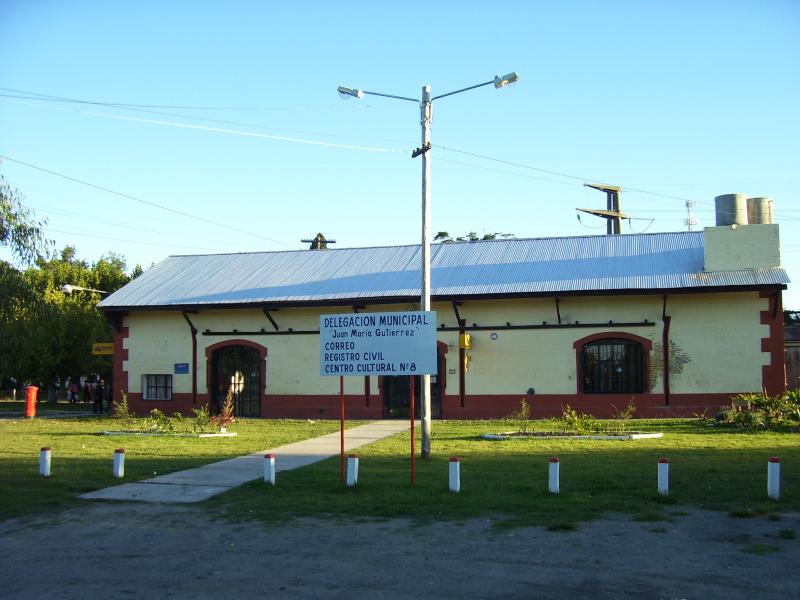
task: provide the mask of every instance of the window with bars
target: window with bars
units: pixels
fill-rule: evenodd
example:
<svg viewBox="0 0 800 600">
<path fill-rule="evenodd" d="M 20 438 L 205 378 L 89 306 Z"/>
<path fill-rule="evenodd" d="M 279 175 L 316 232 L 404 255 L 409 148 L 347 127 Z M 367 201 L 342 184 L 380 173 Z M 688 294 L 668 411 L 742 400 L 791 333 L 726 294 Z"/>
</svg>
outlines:
<svg viewBox="0 0 800 600">
<path fill-rule="evenodd" d="M 624 339 L 603 339 L 585 344 L 582 351 L 582 371 L 583 393 L 641 393 L 645 391 L 645 354 L 641 343 Z"/>
<path fill-rule="evenodd" d="M 142 376 L 142 398 L 145 400 L 172 400 L 172 375 L 147 374 Z"/>
</svg>

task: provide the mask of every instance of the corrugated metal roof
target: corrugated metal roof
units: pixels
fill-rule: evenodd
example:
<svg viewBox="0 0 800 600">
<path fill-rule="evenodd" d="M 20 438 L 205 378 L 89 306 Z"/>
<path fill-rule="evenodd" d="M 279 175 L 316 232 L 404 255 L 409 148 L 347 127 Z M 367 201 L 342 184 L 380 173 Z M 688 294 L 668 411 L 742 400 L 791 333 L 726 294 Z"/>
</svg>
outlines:
<svg viewBox="0 0 800 600">
<path fill-rule="evenodd" d="M 780 267 L 713 272 L 703 272 L 703 232 L 690 232 L 500 240 L 432 245 L 431 259 L 433 297 L 539 294 L 770 285 L 789 283 L 788 275 Z M 152 307 L 298 303 L 318 303 L 419 296 L 420 289 L 420 245 L 404 246 L 186 256 L 171 256 L 104 300 L 99 307 L 107 310 Z"/>
</svg>

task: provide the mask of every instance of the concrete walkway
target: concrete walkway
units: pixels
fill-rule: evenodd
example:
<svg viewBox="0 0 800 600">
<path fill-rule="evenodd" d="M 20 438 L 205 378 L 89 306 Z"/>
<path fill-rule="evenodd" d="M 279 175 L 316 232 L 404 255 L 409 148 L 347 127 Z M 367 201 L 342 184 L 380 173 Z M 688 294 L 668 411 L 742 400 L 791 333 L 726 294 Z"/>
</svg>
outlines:
<svg viewBox="0 0 800 600">
<path fill-rule="evenodd" d="M 149 502 L 192 503 L 199 502 L 253 480 L 263 477 L 264 454 L 273 452 L 276 457 L 276 471 L 287 471 L 312 464 L 340 454 L 340 433 L 337 432 L 236 458 L 206 465 L 196 468 L 177 472 L 134 483 L 123 484 L 83 494 L 80 498 L 94 500 L 116 500 Z M 345 430 L 345 448 L 347 452 L 409 429 L 411 424 L 405 420 L 383 420 Z"/>
</svg>

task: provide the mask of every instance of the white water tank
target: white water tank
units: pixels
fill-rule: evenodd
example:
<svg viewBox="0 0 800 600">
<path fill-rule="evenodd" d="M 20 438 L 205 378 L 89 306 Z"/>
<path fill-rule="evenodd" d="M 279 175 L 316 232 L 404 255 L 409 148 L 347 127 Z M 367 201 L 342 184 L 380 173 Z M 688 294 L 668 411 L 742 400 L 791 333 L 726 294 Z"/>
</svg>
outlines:
<svg viewBox="0 0 800 600">
<path fill-rule="evenodd" d="M 768 197 L 754 197 L 747 199 L 747 211 L 748 223 L 753 224 L 773 224 L 773 200 Z"/>
<path fill-rule="evenodd" d="M 745 194 L 726 194 L 715 197 L 716 215 L 716 226 L 745 225 L 748 223 L 747 214 L 747 200 Z"/>
</svg>

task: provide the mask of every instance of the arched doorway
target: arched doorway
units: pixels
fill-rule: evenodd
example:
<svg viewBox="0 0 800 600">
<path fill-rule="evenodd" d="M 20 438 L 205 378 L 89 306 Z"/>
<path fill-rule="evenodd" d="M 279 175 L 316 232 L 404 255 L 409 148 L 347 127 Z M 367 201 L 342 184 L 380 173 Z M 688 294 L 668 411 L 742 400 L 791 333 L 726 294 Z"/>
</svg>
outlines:
<svg viewBox="0 0 800 600">
<path fill-rule="evenodd" d="M 235 342 L 212 350 L 210 354 L 210 385 L 209 392 L 211 413 L 218 413 L 224 402 L 229 389 L 233 391 L 234 415 L 244 417 L 261 417 L 261 391 L 264 387 L 263 382 L 262 357 L 266 351 L 255 347 Z"/>
<path fill-rule="evenodd" d="M 411 378 L 407 376 L 383 376 L 381 380 L 382 395 L 384 410 L 384 416 L 388 418 L 410 418 L 410 400 Z M 437 342 L 437 373 L 431 374 L 431 418 L 441 418 L 441 406 L 445 391 L 446 376 L 447 372 L 446 361 L 447 345 L 441 342 Z M 416 376 L 414 380 L 415 389 L 415 418 L 421 418 L 421 376 Z"/>
</svg>

